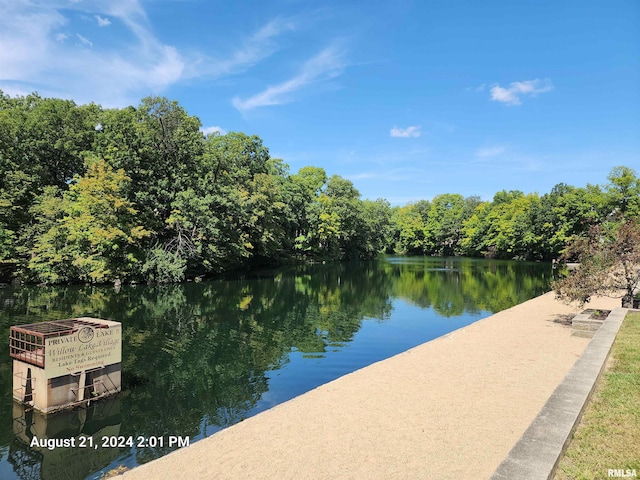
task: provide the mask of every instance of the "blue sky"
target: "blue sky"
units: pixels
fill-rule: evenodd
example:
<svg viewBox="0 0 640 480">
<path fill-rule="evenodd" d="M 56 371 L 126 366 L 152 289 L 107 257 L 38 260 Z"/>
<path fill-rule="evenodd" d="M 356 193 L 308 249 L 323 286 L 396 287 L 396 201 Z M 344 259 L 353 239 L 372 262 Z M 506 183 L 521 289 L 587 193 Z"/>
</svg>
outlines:
<svg viewBox="0 0 640 480">
<path fill-rule="evenodd" d="M 95 102 L 109 108 L 136 104 L 147 95 L 160 95 L 177 100 L 191 114 L 200 117 L 205 131 L 239 131 L 260 136 L 274 157 L 283 158 L 293 172 L 309 164 L 352 180 L 365 199 L 385 198 L 393 204 L 403 204 L 447 192 L 491 198 L 500 189 L 517 189 L 544 194 L 560 181 L 577 186 L 606 183 L 606 176 L 615 165 L 627 165 L 640 172 L 640 4 L 639 0 L 405 1 L 315 1 L 289 0 L 224 2 L 203 0 L 0 0 L 0 89 L 13 96 L 38 91 L 41 95 L 73 99 L 79 103 Z"/>
</svg>

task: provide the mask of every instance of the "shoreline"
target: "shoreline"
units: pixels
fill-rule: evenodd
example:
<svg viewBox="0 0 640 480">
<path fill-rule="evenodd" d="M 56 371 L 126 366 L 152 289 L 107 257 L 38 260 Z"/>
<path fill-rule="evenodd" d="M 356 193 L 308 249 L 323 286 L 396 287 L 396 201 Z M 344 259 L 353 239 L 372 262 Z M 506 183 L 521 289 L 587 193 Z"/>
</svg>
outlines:
<svg viewBox="0 0 640 480">
<path fill-rule="evenodd" d="M 325 478 L 381 479 L 392 478 L 488 478 L 510 451 L 589 343 L 589 339 L 571 336 L 571 327 L 557 322 L 565 316 L 577 313 L 576 309 L 555 300 L 553 291 L 542 295 L 392 357 L 346 375 L 197 442 L 125 473 L 125 479 L 175 477 L 240 479 Z M 619 299 L 599 298 L 591 301 L 588 308 L 611 309 L 619 305 Z"/>
</svg>

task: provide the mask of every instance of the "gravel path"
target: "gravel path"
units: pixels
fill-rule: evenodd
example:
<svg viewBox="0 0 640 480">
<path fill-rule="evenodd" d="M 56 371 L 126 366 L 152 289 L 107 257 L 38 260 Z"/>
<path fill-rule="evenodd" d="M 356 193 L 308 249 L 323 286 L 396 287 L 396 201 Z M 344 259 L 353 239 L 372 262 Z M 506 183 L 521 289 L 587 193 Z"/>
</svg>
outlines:
<svg viewBox="0 0 640 480">
<path fill-rule="evenodd" d="M 550 292 L 403 353 L 347 375 L 178 451 L 127 472 L 124 480 L 178 478 L 203 479 L 385 479 L 437 479 L 488 478 L 528 426 L 583 351 L 589 340 L 571 336 L 571 328 L 557 321 L 578 311 L 555 300 Z M 594 299 L 587 307 L 609 309 L 620 305 L 620 299 Z"/>
</svg>

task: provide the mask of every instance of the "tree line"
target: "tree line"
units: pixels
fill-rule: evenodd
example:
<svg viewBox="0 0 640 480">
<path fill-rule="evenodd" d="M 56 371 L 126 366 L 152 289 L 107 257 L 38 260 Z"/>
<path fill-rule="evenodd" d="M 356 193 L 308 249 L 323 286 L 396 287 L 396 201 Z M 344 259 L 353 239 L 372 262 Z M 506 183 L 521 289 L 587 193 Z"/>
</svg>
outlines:
<svg viewBox="0 0 640 480">
<path fill-rule="evenodd" d="M 0 92 L 0 277 L 5 280 L 51 283 L 98 283 L 136 281 L 171 282 L 297 259 L 311 260 L 366 259 L 382 253 L 482 256 L 508 259 L 545 260 L 558 256 L 570 238 L 585 234 L 590 226 L 619 216 L 636 217 L 640 216 L 640 180 L 630 167 L 613 168 L 605 185 L 571 186 L 559 183 L 547 194 L 500 191 L 489 201 L 447 193 L 401 207 L 392 207 L 386 199 L 364 200 L 351 181 L 338 175 L 328 176 L 323 168 L 308 166 L 293 174 L 281 159 L 272 158 L 259 136 L 237 132 L 203 135 L 199 118 L 190 115 L 177 102 L 159 97 L 145 97 L 137 107 L 107 109 L 95 104 L 76 105 L 73 101 L 32 95 L 12 97 Z"/>
</svg>

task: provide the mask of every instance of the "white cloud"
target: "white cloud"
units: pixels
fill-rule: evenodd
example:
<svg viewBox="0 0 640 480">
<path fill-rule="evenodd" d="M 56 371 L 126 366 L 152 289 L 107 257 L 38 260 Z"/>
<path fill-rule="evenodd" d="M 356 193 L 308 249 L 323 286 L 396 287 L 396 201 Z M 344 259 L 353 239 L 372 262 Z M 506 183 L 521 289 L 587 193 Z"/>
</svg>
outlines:
<svg viewBox="0 0 640 480">
<path fill-rule="evenodd" d="M 279 48 L 276 38 L 296 28 L 293 20 L 285 18 L 276 18 L 266 24 L 250 36 L 239 42 L 238 47 L 226 58 L 215 58 L 205 55 L 201 55 L 189 64 L 189 76 L 207 76 L 215 78 L 242 72 L 274 54 Z"/>
<path fill-rule="evenodd" d="M 483 147 L 478 149 L 475 153 L 476 157 L 483 158 L 494 157 L 500 155 L 506 151 L 506 147 L 502 146 L 490 146 L 488 147 Z"/>
<path fill-rule="evenodd" d="M 71 4 L 57 0 L 22 2 L 0 0 L 0 10 L 3 14 L 0 18 L 0 89 L 8 84 L 19 85 L 22 90 L 37 90 L 42 94 L 74 99 L 80 102 L 96 101 L 106 106 L 121 106 L 137 102 L 143 95 L 158 92 L 183 77 L 185 61 L 176 48 L 164 44 L 154 36 L 147 24 L 146 16 L 137 0 L 113 0 L 109 2 Z M 70 8 L 91 15 L 108 15 L 121 20 L 129 31 L 119 39 L 127 45 L 117 50 L 108 48 L 92 49 L 93 43 L 86 37 L 73 31 L 75 26 L 67 12 Z M 79 42 L 67 42 L 72 34 Z"/>
<path fill-rule="evenodd" d="M 53 52 L 55 48 L 50 39 L 50 33 L 62 28 L 67 22 L 66 18 L 54 10 L 28 8 L 20 2 L 5 0 L 0 2 L 0 46 L 0 80 L 20 81 L 36 76 L 41 70 L 41 65 L 53 58 Z M 64 33 L 58 37 L 58 41 L 62 41 L 67 37 Z"/>
<path fill-rule="evenodd" d="M 93 43 L 85 37 L 79 34 L 76 34 L 77 37 L 80 41 L 81 45 L 85 46 L 90 48 L 93 47 Z"/>
<path fill-rule="evenodd" d="M 306 62 L 297 75 L 286 81 L 276 85 L 270 86 L 263 91 L 250 97 L 243 99 L 239 97 L 235 97 L 232 101 L 233 106 L 240 111 L 247 111 L 260 107 L 284 104 L 291 101 L 291 94 L 306 87 L 311 84 L 334 78 L 340 75 L 344 69 L 345 65 L 342 59 L 342 53 L 332 47 L 328 47 L 317 55 Z"/>
<path fill-rule="evenodd" d="M 281 17 L 269 22 L 244 40 L 239 41 L 224 61 L 215 61 L 198 51 L 182 51 L 157 37 L 140 0 L 111 0 L 107 2 L 70 2 L 66 0 L 32 0 L 28 1 L 0 0 L 0 89 L 6 92 L 10 89 L 31 92 L 37 89 L 42 95 L 71 98 L 81 103 L 94 101 L 108 107 L 136 104 L 143 96 L 160 93 L 175 83 L 188 78 L 219 77 L 235 73 L 252 66 L 275 52 L 278 48 L 276 37 L 294 28 L 293 21 Z M 78 16 L 73 13 L 81 13 L 83 18 L 95 19 L 99 26 L 106 26 L 116 20 L 125 27 L 125 32 L 118 32 L 117 42 L 106 42 L 99 44 L 75 27 Z M 207 45 L 199 48 L 215 51 L 220 50 Z"/>
<path fill-rule="evenodd" d="M 390 136 L 400 138 L 413 138 L 421 136 L 421 126 L 410 126 L 406 128 L 400 128 L 394 126 L 390 131 Z"/>
<path fill-rule="evenodd" d="M 2 85 L 1 89 L 4 94 L 13 97 L 21 96 L 24 97 L 34 92 L 31 90 L 26 90 L 19 87 L 15 87 L 10 84 L 6 85 Z"/>
<path fill-rule="evenodd" d="M 491 96 L 491 100 L 501 102 L 511 106 L 521 104 L 520 97 L 525 95 L 532 96 L 552 90 L 553 86 L 549 79 L 542 80 L 536 79 L 534 80 L 530 80 L 518 82 L 512 82 L 507 89 L 497 84 L 490 89 Z"/>
<path fill-rule="evenodd" d="M 209 135 L 213 133 L 217 133 L 221 135 L 226 135 L 227 131 L 218 126 L 210 126 L 208 127 L 204 127 L 199 130 L 206 136 Z"/>
<path fill-rule="evenodd" d="M 420 168 L 407 167 L 398 168 L 389 170 L 383 170 L 369 171 L 351 174 L 345 176 L 352 181 L 376 179 L 383 179 L 386 181 L 397 181 L 416 180 L 416 178 L 427 178 L 425 170 Z"/>
<path fill-rule="evenodd" d="M 464 90 L 466 92 L 480 92 L 484 91 L 487 86 L 485 83 L 473 87 L 473 86 L 466 87 Z"/>
<path fill-rule="evenodd" d="M 107 18 L 106 17 L 102 17 L 99 15 L 95 15 L 96 21 L 97 19 L 98 26 L 103 27 L 111 25 L 111 21 Z"/>
</svg>

